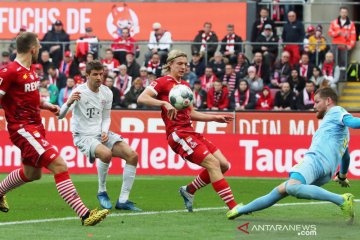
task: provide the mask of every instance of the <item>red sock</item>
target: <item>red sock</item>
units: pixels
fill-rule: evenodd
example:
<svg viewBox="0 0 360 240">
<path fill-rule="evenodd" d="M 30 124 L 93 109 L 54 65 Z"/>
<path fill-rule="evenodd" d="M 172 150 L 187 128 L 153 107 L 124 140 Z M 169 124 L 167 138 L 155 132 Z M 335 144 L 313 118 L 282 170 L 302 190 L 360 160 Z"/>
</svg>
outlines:
<svg viewBox="0 0 360 240">
<path fill-rule="evenodd" d="M 55 180 L 57 189 L 60 195 L 65 201 L 78 215 L 80 217 L 84 216 L 89 210 L 83 203 L 76 191 L 76 190 L 72 182 L 68 173 L 69 172 L 65 172 L 54 175 Z"/>
<path fill-rule="evenodd" d="M 231 209 L 237 205 L 237 204 L 234 199 L 232 192 L 227 182 L 224 178 L 212 183 L 214 189 L 230 209 Z"/>
<path fill-rule="evenodd" d="M 210 179 L 210 177 L 207 170 L 205 169 L 200 172 L 200 173 L 192 182 L 188 184 L 186 189 L 190 194 L 194 194 L 197 190 L 207 185 L 211 182 Z"/>
<path fill-rule="evenodd" d="M 22 168 L 12 171 L 0 184 L 0 196 L 3 196 L 8 192 L 28 182 L 30 182 L 30 180 L 25 177 L 24 172 Z"/>
</svg>

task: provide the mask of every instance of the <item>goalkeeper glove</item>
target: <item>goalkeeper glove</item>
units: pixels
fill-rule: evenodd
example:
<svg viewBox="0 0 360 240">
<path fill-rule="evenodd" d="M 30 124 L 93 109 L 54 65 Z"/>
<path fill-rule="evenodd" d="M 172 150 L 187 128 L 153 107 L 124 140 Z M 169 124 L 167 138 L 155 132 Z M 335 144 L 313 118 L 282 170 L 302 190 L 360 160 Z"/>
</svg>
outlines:
<svg viewBox="0 0 360 240">
<path fill-rule="evenodd" d="M 350 187 L 350 183 L 348 179 L 347 180 L 347 176 L 346 174 L 342 174 L 338 171 L 336 174 L 336 178 L 335 176 L 334 181 L 339 183 L 341 186 L 342 187 Z"/>
</svg>

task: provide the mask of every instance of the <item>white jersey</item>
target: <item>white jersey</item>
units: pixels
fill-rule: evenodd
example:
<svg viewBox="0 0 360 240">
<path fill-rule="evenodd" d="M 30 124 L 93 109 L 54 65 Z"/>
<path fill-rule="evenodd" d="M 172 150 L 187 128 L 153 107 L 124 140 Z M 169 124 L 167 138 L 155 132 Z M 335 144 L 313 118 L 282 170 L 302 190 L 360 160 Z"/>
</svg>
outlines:
<svg viewBox="0 0 360 240">
<path fill-rule="evenodd" d="M 72 93 L 78 92 L 82 93 L 80 95 L 81 99 L 74 102 L 73 111 L 71 122 L 72 131 L 74 135 L 80 134 L 81 135 L 96 136 L 101 135 L 102 129 L 103 114 L 103 110 L 110 110 L 112 106 L 113 95 L 111 90 L 107 86 L 101 85 L 98 92 L 96 93 L 92 91 L 88 88 L 87 83 L 85 83 L 78 86 Z"/>
</svg>

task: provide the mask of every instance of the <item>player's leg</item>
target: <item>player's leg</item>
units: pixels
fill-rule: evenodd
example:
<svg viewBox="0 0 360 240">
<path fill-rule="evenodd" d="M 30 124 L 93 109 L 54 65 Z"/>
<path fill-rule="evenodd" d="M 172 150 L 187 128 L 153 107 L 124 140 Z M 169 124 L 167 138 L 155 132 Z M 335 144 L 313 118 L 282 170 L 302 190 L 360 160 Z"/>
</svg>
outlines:
<svg viewBox="0 0 360 240">
<path fill-rule="evenodd" d="M 106 181 L 112 156 L 112 154 L 111 150 L 107 147 L 101 144 L 96 140 L 94 140 L 91 144 L 90 150 L 91 154 L 91 156 L 96 156 L 94 157 L 100 159 L 96 161 L 96 165 L 98 173 L 98 190 L 97 197 L 102 208 L 107 209 L 111 209 L 112 205 L 109 197 L 107 193 L 106 185 Z"/>
<path fill-rule="evenodd" d="M 29 182 L 40 179 L 41 177 L 41 169 L 32 167 L 31 166 L 23 165 L 23 167 L 15 170 L 10 173 L 9 174 L 1 183 L 0 181 L 0 211 L 4 212 L 8 212 L 9 210 L 9 206 L 7 202 L 5 194 L 10 191 L 28 182 Z"/>
<path fill-rule="evenodd" d="M 287 182 L 285 182 L 274 188 L 271 192 L 266 195 L 262 196 L 245 205 L 240 204 L 238 205 L 234 208 L 229 211 L 228 211 L 227 215 L 228 219 L 234 219 L 239 216 L 264 209 L 270 207 L 283 198 L 287 196 L 287 194 L 285 188 L 285 183 Z"/>
<path fill-rule="evenodd" d="M 133 202 L 129 200 L 129 196 L 135 179 L 136 173 L 136 169 L 138 162 L 138 155 L 126 142 L 122 141 L 117 141 L 113 146 L 112 150 L 113 156 L 123 158 L 126 162 L 123 172 L 123 180 L 121 190 L 116 206 L 117 209 L 125 210 L 142 211 L 140 208 L 135 207 Z"/>
<path fill-rule="evenodd" d="M 95 210 L 90 211 L 84 204 L 81 199 L 77 192 L 69 175 L 67 166 L 63 159 L 59 156 L 52 160 L 51 157 L 55 152 L 47 151 L 41 156 L 40 163 L 54 174 L 54 177 L 57 189 L 60 195 L 64 200 L 77 214 L 81 218 L 83 225 L 89 226 L 91 225 L 95 225 L 103 220 L 109 212 L 107 210 L 103 210 L 99 211 Z"/>
<path fill-rule="evenodd" d="M 221 171 L 219 159 L 218 161 L 212 154 L 208 154 L 200 164 L 202 167 L 206 168 L 209 174 L 210 178 L 210 180 L 214 189 L 229 208 L 230 209 L 234 208 L 237 205 L 235 201 L 231 190 L 229 185 L 225 179 Z"/>
<path fill-rule="evenodd" d="M 209 174 L 207 170 L 208 169 L 203 169 L 195 179 L 190 183 L 186 186 L 186 191 L 191 194 L 195 194 L 195 192 L 201 188 L 206 186 L 210 183 L 211 183 Z M 224 174 L 229 168 L 229 163 L 224 155 L 223 155 L 221 151 L 217 149 L 213 154 L 216 159 L 219 160 L 220 164 L 221 172 Z"/>
</svg>

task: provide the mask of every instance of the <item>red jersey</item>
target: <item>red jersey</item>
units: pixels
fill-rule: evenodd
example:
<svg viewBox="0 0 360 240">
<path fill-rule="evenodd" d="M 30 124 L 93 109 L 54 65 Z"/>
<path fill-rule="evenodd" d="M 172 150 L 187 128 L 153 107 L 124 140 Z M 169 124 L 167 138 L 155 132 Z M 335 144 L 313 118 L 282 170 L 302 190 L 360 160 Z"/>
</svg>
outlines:
<svg viewBox="0 0 360 240">
<path fill-rule="evenodd" d="M 114 69 L 119 67 L 120 66 L 120 62 L 117 59 L 113 58 L 112 60 L 103 59 L 101 62 L 105 65 L 107 66 L 108 70 L 112 72 L 113 70 L 114 72 Z"/>
<path fill-rule="evenodd" d="M 162 113 L 161 112 L 162 118 L 165 124 L 167 136 L 175 131 L 180 131 L 195 132 L 191 124 L 191 120 L 190 116 L 191 108 L 187 108 L 182 110 L 178 110 L 176 118 L 174 120 L 170 120 L 167 116 L 167 111 L 165 107 L 161 107 Z M 190 87 L 190 86 L 186 81 L 182 80 L 178 83 L 172 76 L 165 76 L 159 78 L 152 82 L 147 88 L 151 89 L 155 93 L 158 100 L 160 100 L 169 102 L 169 93 L 172 88 L 176 85 L 182 84 Z"/>
<path fill-rule="evenodd" d="M 8 128 L 10 135 L 15 131 L 27 125 L 41 125 L 40 107 L 39 80 L 38 76 L 32 68 L 28 69 L 15 60 L 16 61 L 10 63 L 4 68 L 0 69 L 0 94 L 3 95 L 1 102 L 1 104 L 5 112 L 5 116 L 8 124 Z"/>
</svg>

